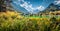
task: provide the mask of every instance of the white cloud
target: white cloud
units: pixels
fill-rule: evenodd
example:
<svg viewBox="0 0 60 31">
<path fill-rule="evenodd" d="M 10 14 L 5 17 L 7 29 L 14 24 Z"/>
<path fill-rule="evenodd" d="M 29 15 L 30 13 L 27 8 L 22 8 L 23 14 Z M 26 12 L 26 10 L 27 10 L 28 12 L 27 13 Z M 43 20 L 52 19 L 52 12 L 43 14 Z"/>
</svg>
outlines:
<svg viewBox="0 0 60 31">
<path fill-rule="evenodd" d="M 37 7 L 37 9 L 41 11 L 44 10 L 45 7 L 41 6 Z"/>
<path fill-rule="evenodd" d="M 41 11 L 45 8 L 42 6 L 41 6 L 34 8 L 33 9 L 32 4 L 28 4 L 31 2 L 26 2 L 24 0 L 21 2 L 25 2 L 24 3 L 19 5 L 24 8 L 28 11 L 28 12 L 33 13 L 35 9 L 36 10 L 39 9 L 37 10 Z"/>
<path fill-rule="evenodd" d="M 34 9 L 32 6 L 32 4 L 28 4 L 27 2 L 23 2 L 25 3 L 19 5 L 24 8 L 28 11 L 28 12 L 33 13 Z"/>
<path fill-rule="evenodd" d="M 58 4 L 60 4 L 60 0 L 56 1 L 55 2 L 56 6 Z"/>
</svg>

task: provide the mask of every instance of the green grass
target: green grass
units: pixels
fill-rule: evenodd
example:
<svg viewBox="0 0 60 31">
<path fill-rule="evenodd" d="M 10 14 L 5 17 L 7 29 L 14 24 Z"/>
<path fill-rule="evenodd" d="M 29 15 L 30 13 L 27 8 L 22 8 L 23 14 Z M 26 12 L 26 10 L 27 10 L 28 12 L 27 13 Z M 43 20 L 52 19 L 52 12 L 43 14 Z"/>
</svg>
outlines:
<svg viewBox="0 0 60 31">
<path fill-rule="evenodd" d="M 8 17 L 6 16 L 1 16 L 0 19 L 0 31 L 60 31 L 60 23 L 56 25 L 56 23 L 54 23 L 58 21 L 57 18 L 55 18 L 48 16 L 41 16 L 43 17 L 37 16 L 29 16 L 21 18 L 16 18 L 16 16 L 12 16 Z M 28 19 L 30 18 L 40 18 L 38 19 Z M 58 18 L 60 19 L 60 17 Z M 41 18 L 43 19 L 40 19 Z M 49 19 L 46 19 L 47 18 Z M 55 28 L 55 26 L 56 26 L 56 27 Z M 60 21 L 60 20 L 59 20 L 59 21 Z"/>
<path fill-rule="evenodd" d="M 47 15 L 43 16 L 24 16 L 27 18 L 48 18 L 53 17 L 52 15 L 50 16 L 51 15 Z M 58 18 L 60 18 L 60 15 L 54 15 L 54 17 Z"/>
</svg>

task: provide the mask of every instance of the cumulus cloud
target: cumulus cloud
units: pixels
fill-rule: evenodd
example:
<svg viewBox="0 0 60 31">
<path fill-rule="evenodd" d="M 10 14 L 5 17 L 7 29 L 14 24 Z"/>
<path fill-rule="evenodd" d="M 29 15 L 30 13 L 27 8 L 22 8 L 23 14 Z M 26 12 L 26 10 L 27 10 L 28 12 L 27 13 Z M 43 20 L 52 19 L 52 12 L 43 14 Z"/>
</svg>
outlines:
<svg viewBox="0 0 60 31">
<path fill-rule="evenodd" d="M 56 1 L 55 2 L 56 6 L 58 4 L 60 4 L 60 0 Z"/>
<path fill-rule="evenodd" d="M 40 7 L 33 8 L 32 4 L 28 4 L 31 2 L 26 2 L 23 0 L 21 1 L 25 3 L 19 5 L 24 8 L 28 11 L 28 12 L 33 13 L 35 9 L 36 10 L 39 9 L 37 10 L 41 11 L 45 8 L 42 6 L 38 6 Z"/>
<path fill-rule="evenodd" d="M 43 6 L 40 6 L 36 8 L 41 11 L 45 9 L 44 8 Z"/>
<path fill-rule="evenodd" d="M 25 2 L 22 4 L 19 5 L 27 10 L 27 11 L 32 13 L 34 9 L 30 3 L 30 5 L 26 2 Z"/>
</svg>

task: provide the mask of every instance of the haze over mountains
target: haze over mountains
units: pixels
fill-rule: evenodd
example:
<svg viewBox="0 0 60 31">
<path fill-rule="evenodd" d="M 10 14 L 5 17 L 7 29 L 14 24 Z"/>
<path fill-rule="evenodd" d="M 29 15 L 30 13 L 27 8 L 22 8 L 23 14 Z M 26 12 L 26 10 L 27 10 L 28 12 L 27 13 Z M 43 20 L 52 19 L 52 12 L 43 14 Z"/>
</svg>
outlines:
<svg viewBox="0 0 60 31">
<path fill-rule="evenodd" d="M 56 5 L 55 6 L 52 2 L 45 10 L 39 12 L 41 12 L 42 13 L 49 12 L 52 11 L 50 12 L 59 11 L 60 10 L 60 6 Z"/>
<path fill-rule="evenodd" d="M 60 0 L 57 1 L 48 0 L 46 1 L 45 0 L 43 1 L 44 3 L 42 4 L 39 7 L 33 7 L 34 4 L 32 5 L 31 2 L 29 2 L 28 0 L 25 1 L 24 0 L 22 1 L 22 0 L 20 0 L 20 2 L 16 0 L 16 1 L 13 0 L 12 4 L 11 4 L 13 6 L 13 8 L 26 14 L 32 13 L 31 14 L 37 14 L 38 12 L 46 12 L 47 11 L 49 12 L 49 11 L 52 11 L 57 9 L 57 10 L 60 9 Z M 38 2 L 36 3 L 35 6 L 38 5 Z M 20 2 L 23 2 L 20 4 Z M 41 2 L 39 2 L 39 5 Z M 35 1 L 36 2 L 35 0 L 32 3 Z M 32 0 L 31 1 L 32 1 Z M 51 2 L 50 2 L 51 1 Z M 18 2 L 18 3 L 17 3 Z M 28 2 L 28 3 L 27 3 Z M 47 3 L 46 3 L 47 2 Z M 54 3 L 53 2 L 54 2 Z"/>
</svg>

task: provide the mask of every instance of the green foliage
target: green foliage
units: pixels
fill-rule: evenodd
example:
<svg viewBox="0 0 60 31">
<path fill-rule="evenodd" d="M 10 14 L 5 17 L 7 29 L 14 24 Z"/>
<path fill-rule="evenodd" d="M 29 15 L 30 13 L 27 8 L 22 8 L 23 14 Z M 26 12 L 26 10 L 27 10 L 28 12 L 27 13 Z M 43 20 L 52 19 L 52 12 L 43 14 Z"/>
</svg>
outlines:
<svg viewBox="0 0 60 31">
<path fill-rule="evenodd" d="M 37 18 L 39 19 L 35 18 L 29 18 L 31 17 L 27 18 L 26 17 L 18 18 L 16 17 L 18 16 L 11 16 L 9 17 L 4 15 L 0 17 L 0 31 L 59 31 L 60 29 L 60 24 L 56 25 L 57 19 L 54 17 L 53 17 L 49 19 L 48 17 L 48 19 L 44 18 Z M 55 20 L 55 24 L 54 22 Z"/>
</svg>

